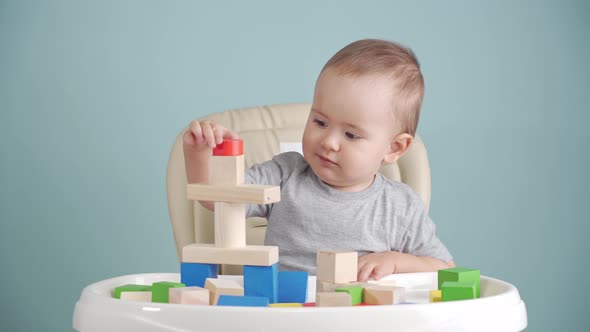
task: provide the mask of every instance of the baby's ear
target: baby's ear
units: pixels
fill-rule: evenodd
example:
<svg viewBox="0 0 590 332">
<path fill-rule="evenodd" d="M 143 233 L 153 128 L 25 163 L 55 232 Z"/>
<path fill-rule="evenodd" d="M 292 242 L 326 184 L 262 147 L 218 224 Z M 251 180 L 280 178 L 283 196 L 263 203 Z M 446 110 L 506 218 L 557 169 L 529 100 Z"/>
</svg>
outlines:
<svg viewBox="0 0 590 332">
<path fill-rule="evenodd" d="M 409 148 L 413 142 L 413 136 L 407 133 L 403 133 L 396 136 L 392 139 L 390 143 L 389 148 L 383 159 L 385 163 L 393 163 L 397 161 Z"/>
</svg>

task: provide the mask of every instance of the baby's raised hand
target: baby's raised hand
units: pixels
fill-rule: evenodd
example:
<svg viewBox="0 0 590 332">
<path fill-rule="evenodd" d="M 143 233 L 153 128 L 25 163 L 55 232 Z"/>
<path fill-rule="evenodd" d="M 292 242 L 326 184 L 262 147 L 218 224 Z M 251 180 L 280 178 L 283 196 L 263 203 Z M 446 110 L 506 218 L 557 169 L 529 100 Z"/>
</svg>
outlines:
<svg viewBox="0 0 590 332">
<path fill-rule="evenodd" d="M 207 120 L 197 121 L 199 120 L 195 120 L 190 123 L 189 127 L 183 136 L 184 148 L 194 148 L 198 150 L 203 150 L 209 148 L 215 148 L 216 145 L 222 143 L 224 138 L 237 139 L 240 137 L 235 132 L 215 122 Z"/>
<path fill-rule="evenodd" d="M 371 276 L 374 280 L 378 280 L 395 272 L 396 264 L 396 256 L 397 252 L 391 251 L 392 252 L 373 253 L 367 254 L 359 257 L 358 262 L 358 281 L 367 281 Z"/>
</svg>

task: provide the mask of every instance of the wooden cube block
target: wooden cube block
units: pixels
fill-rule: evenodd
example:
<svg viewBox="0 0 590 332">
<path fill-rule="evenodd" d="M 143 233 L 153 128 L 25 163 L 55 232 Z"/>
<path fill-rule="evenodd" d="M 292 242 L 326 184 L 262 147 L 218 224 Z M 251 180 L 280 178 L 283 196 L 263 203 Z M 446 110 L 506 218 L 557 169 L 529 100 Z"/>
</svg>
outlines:
<svg viewBox="0 0 590 332">
<path fill-rule="evenodd" d="M 307 295 L 308 275 L 309 276 L 308 272 L 302 271 L 278 271 L 278 302 L 283 303 L 305 303 Z"/>
<path fill-rule="evenodd" d="M 455 282 L 447 281 L 442 284 L 441 291 L 442 295 L 441 298 L 443 302 L 450 301 L 465 300 L 472 299 L 476 298 L 476 285 L 474 281 L 468 282 Z"/>
<path fill-rule="evenodd" d="M 338 292 L 342 292 L 350 294 L 352 306 L 353 305 L 357 305 L 362 303 L 363 301 L 363 287 L 361 286 L 347 286 L 349 287 L 344 287 L 338 288 L 334 291 Z"/>
<path fill-rule="evenodd" d="M 438 270 L 438 289 L 441 290 L 443 283 L 448 281 L 455 282 L 475 282 L 476 298 L 480 298 L 480 271 L 475 269 L 456 267 L 455 268 L 445 269 Z"/>
<path fill-rule="evenodd" d="M 401 287 L 391 286 L 374 285 L 365 287 L 364 292 L 364 302 L 368 304 L 379 305 L 386 305 L 397 304 L 401 303 L 405 301 L 405 288 Z"/>
<path fill-rule="evenodd" d="M 235 203 L 215 202 L 214 220 L 215 228 L 215 246 L 221 248 L 238 248 L 246 246 L 246 205 L 242 203 Z"/>
<path fill-rule="evenodd" d="M 182 262 L 180 272 L 181 270 L 181 282 L 187 286 L 193 286 L 204 287 L 205 281 L 208 278 L 218 278 L 218 264 L 208 264 L 196 263 Z"/>
<path fill-rule="evenodd" d="M 161 282 L 156 282 L 152 284 L 152 302 L 163 303 L 169 303 L 169 288 L 176 288 L 185 287 L 185 285 L 181 283 L 163 281 Z"/>
<path fill-rule="evenodd" d="M 320 292 L 316 294 L 316 303 L 315 301 L 317 307 L 329 307 L 348 306 L 352 306 L 352 302 L 351 298 L 349 294 L 344 292 Z"/>
<path fill-rule="evenodd" d="M 270 266 L 252 266 L 246 265 L 243 267 L 244 293 L 247 296 L 264 297 L 268 298 L 270 304 L 278 302 L 278 262 Z"/>
<path fill-rule="evenodd" d="M 152 296 L 152 292 L 150 291 L 124 291 L 120 293 L 120 299 L 123 300 L 141 302 L 151 302 Z"/>
<path fill-rule="evenodd" d="M 334 283 L 345 283 L 357 281 L 358 253 L 353 251 L 338 251 L 320 250 L 317 254 L 317 278 L 322 281 Z"/>
<path fill-rule="evenodd" d="M 440 290 L 431 290 L 430 293 L 430 302 L 441 302 L 442 300 L 442 291 Z"/>
<path fill-rule="evenodd" d="M 316 279 L 316 292 L 334 292 L 336 289 L 344 287 L 355 286 L 359 286 L 364 287 L 372 285 L 372 284 L 364 282 L 358 282 L 340 283 L 334 283 L 323 281 Z"/>
<path fill-rule="evenodd" d="M 210 305 L 210 290 L 200 287 L 194 286 L 193 287 L 175 288 L 169 288 L 169 303 L 183 304 L 202 305 Z"/>
<path fill-rule="evenodd" d="M 124 292 L 150 292 L 152 291 L 152 287 L 153 286 L 149 285 L 131 284 L 127 284 L 115 288 L 113 292 L 113 297 L 120 299 L 121 297 L 121 293 Z"/>
<path fill-rule="evenodd" d="M 243 154 L 238 156 L 211 156 L 209 162 L 209 184 L 230 185 L 238 185 L 244 183 L 244 158 Z"/>
<path fill-rule="evenodd" d="M 246 296 L 241 296 L 221 295 L 218 302 L 217 306 L 237 306 L 260 307 L 266 307 L 269 305 L 268 298 L 264 297 Z"/>
<path fill-rule="evenodd" d="M 210 291 L 210 299 L 209 303 L 212 305 L 216 305 L 220 296 L 225 295 L 244 296 L 244 288 L 234 280 L 224 279 L 207 279 L 205 283 L 205 288 Z"/>
</svg>

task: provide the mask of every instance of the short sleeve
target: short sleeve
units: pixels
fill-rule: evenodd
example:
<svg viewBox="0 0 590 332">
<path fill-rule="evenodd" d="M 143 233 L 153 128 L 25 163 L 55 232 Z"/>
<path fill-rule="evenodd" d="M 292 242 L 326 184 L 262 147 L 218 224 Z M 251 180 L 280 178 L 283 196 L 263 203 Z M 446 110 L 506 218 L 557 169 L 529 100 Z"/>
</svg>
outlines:
<svg viewBox="0 0 590 332">
<path fill-rule="evenodd" d="M 283 175 L 286 170 L 282 155 L 277 155 L 270 160 L 260 164 L 256 164 L 246 170 L 244 175 L 246 184 L 254 184 L 265 185 L 282 186 Z M 246 217 L 267 217 L 271 204 L 266 205 L 252 204 L 247 205 Z"/>
<path fill-rule="evenodd" d="M 418 199 L 415 208 L 409 217 L 409 222 L 408 227 L 403 237 L 402 244 L 402 252 L 418 256 L 427 256 L 439 259 L 445 262 L 453 260 L 452 256 L 446 247 L 436 235 L 436 226 L 427 214 L 423 202 Z"/>
</svg>

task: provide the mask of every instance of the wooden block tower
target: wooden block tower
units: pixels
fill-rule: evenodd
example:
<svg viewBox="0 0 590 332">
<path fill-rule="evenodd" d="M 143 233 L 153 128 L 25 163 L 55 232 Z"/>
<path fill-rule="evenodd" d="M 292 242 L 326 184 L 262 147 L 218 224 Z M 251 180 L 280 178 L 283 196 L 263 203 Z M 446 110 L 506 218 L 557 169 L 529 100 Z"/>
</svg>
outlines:
<svg viewBox="0 0 590 332">
<path fill-rule="evenodd" d="M 270 303 L 277 303 L 278 285 L 278 246 L 260 246 L 246 245 L 246 222 L 245 218 L 246 204 L 269 204 L 280 201 L 280 187 L 276 186 L 252 185 L 244 184 L 244 169 L 243 140 L 225 140 L 213 150 L 209 165 L 209 184 L 187 184 L 187 196 L 189 200 L 213 201 L 215 208 L 214 217 L 215 244 L 192 244 L 183 248 L 181 270 L 181 281 L 188 286 L 195 286 L 204 287 L 207 278 L 217 278 L 218 264 L 244 265 L 244 296 L 261 296 L 269 298 Z"/>
</svg>

